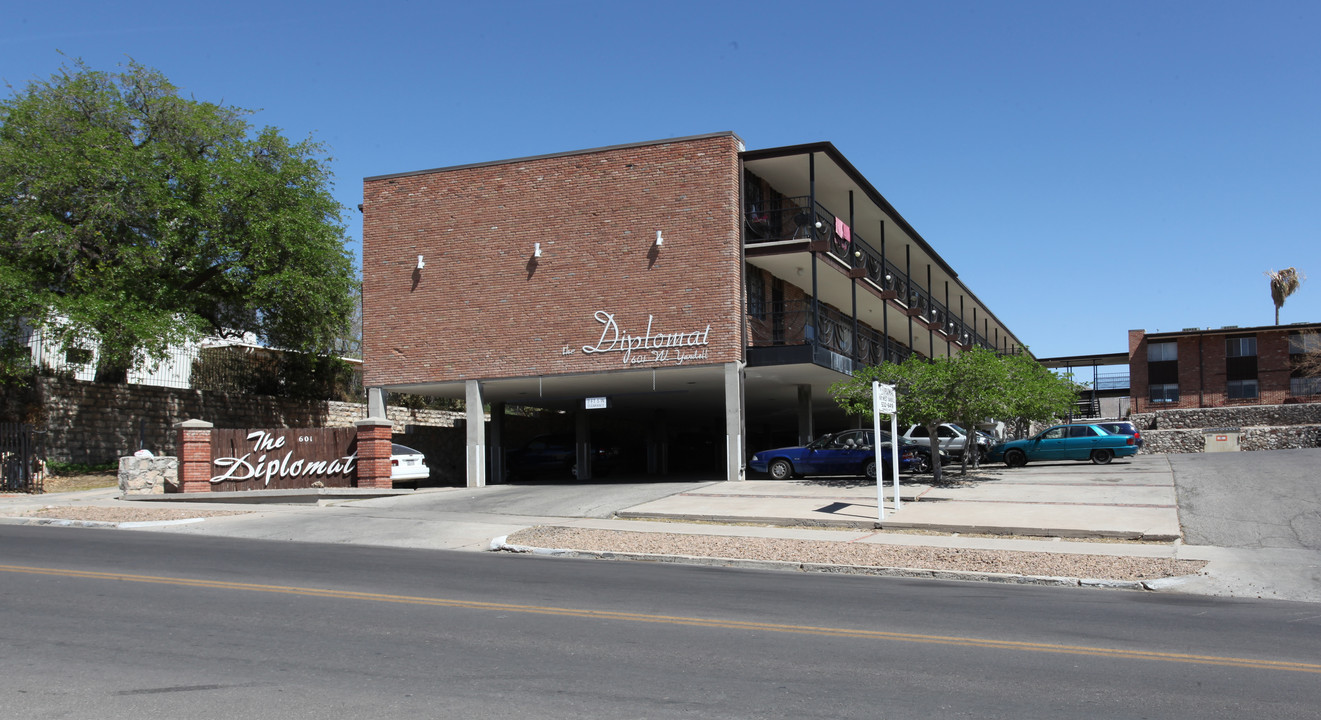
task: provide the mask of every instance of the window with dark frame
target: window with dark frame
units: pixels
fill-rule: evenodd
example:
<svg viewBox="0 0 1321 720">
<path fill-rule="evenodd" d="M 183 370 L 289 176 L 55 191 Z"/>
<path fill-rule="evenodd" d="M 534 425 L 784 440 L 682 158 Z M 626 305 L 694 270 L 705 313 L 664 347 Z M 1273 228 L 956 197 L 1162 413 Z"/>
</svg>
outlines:
<svg viewBox="0 0 1321 720">
<path fill-rule="evenodd" d="M 748 299 L 748 313 L 751 317 L 761 320 L 766 318 L 766 288 L 765 279 L 760 269 L 751 265 L 746 265 L 745 271 Z"/>
</svg>

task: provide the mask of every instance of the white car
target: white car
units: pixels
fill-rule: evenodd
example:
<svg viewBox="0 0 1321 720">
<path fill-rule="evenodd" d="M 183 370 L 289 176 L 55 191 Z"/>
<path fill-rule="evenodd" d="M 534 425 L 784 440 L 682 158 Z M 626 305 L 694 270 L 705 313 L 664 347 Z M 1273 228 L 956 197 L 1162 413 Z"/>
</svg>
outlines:
<svg viewBox="0 0 1321 720">
<path fill-rule="evenodd" d="M 398 444 L 392 444 L 391 469 L 391 478 L 393 483 L 404 482 L 419 483 L 430 478 L 430 470 L 425 461 L 425 456 L 420 452 L 412 448 Z"/>
<path fill-rule="evenodd" d="M 938 440 L 940 449 L 956 457 L 962 456 L 967 443 L 967 433 L 958 425 L 950 423 L 944 423 L 937 427 Z M 930 447 L 931 441 L 927 427 L 923 425 L 912 425 L 903 433 L 902 438 L 905 442 Z M 979 455 L 984 455 L 993 443 L 990 437 L 983 433 L 977 432 L 975 442 L 979 449 Z"/>
</svg>

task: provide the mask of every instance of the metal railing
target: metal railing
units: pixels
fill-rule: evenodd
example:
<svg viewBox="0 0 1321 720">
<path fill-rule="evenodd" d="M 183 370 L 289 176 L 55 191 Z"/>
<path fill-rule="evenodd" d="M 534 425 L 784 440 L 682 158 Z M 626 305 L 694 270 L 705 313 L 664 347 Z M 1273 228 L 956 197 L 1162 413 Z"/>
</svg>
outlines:
<svg viewBox="0 0 1321 720">
<path fill-rule="evenodd" d="M 43 493 L 43 482 L 45 473 L 43 460 L 35 439 L 35 433 L 32 425 L 12 423 L 0 423 L 0 492 Z"/>
<path fill-rule="evenodd" d="M 820 203 L 813 203 L 809 196 L 777 198 L 769 202 L 750 204 L 745 215 L 748 244 L 790 241 L 817 240 L 826 242 L 826 251 L 847 267 L 864 269 L 863 280 L 883 292 L 893 292 L 895 300 L 907 307 L 917 309 L 917 316 L 926 322 L 935 324 L 962 345 L 979 345 L 992 350 L 998 350 L 918 285 L 887 258 L 883 258 L 856 229 L 850 228 L 848 240 L 835 233 L 836 216 Z"/>
</svg>

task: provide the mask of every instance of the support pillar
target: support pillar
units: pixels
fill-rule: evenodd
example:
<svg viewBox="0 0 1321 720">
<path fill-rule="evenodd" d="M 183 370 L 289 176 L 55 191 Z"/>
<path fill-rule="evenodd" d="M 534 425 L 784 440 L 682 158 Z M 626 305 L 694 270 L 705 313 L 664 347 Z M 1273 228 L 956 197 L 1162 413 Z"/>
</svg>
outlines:
<svg viewBox="0 0 1321 720">
<path fill-rule="evenodd" d="M 355 422 L 357 433 L 357 488 L 392 489 L 391 468 L 392 444 L 392 422 L 383 417 L 370 417 Z"/>
<path fill-rule="evenodd" d="M 504 483 L 506 477 L 505 454 L 503 442 L 506 403 L 491 403 L 491 415 L 489 444 L 490 452 L 490 472 L 488 480 L 488 484 L 499 484 Z"/>
<path fill-rule="evenodd" d="M 741 361 L 724 364 L 726 450 L 726 481 L 746 481 L 744 410 L 744 365 Z"/>
<path fill-rule="evenodd" d="M 466 409 L 466 487 L 484 487 L 486 483 L 486 454 L 485 421 L 481 384 L 475 380 L 467 380 L 466 385 L 465 403 Z"/>
<path fill-rule="evenodd" d="M 213 424 L 199 420 L 188 420 L 173 425 L 178 433 L 179 463 L 178 468 L 179 492 L 188 493 L 211 492 L 211 439 Z"/>
<path fill-rule="evenodd" d="M 798 445 L 805 445 L 814 439 L 814 433 L 812 409 L 812 385 L 797 385 L 798 399 Z"/>
<path fill-rule="evenodd" d="M 575 411 L 575 479 L 581 482 L 590 481 L 593 477 L 590 418 L 587 410 L 580 408 Z"/>
</svg>

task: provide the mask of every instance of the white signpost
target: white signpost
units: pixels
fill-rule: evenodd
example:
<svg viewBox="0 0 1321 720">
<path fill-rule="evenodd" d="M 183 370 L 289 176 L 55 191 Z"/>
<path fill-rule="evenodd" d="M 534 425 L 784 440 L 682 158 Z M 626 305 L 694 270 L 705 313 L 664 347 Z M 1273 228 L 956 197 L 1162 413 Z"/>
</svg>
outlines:
<svg viewBox="0 0 1321 720">
<path fill-rule="evenodd" d="M 899 465 L 899 442 L 897 432 L 896 393 L 894 385 L 882 385 L 875 380 L 872 387 L 873 405 L 874 439 L 878 508 L 878 522 L 884 520 L 884 502 L 883 455 L 881 445 L 881 427 L 880 414 L 885 413 L 890 415 L 891 458 L 892 474 L 894 481 L 894 502 L 896 511 L 900 510 Z"/>
</svg>

